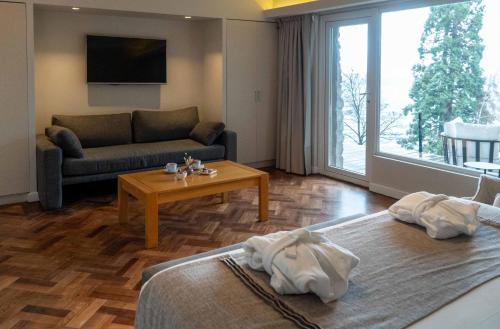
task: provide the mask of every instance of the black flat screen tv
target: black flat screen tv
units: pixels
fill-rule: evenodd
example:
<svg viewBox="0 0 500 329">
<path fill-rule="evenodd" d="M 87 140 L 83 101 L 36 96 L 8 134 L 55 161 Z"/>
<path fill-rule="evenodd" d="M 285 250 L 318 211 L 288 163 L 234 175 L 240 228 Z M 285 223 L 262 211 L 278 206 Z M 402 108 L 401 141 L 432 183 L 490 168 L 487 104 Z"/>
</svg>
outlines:
<svg viewBox="0 0 500 329">
<path fill-rule="evenodd" d="M 167 82 L 166 53 L 166 40 L 162 40 L 135 38 L 114 37 L 87 35 L 87 83 L 92 84 L 164 84 Z"/>
</svg>

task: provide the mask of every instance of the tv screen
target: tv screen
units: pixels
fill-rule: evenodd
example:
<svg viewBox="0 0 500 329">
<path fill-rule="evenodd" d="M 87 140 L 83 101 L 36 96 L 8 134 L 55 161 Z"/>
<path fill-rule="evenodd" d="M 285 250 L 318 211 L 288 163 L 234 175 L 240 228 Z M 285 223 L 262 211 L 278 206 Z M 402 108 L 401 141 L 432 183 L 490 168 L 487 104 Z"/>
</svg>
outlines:
<svg viewBox="0 0 500 329">
<path fill-rule="evenodd" d="M 87 83 L 116 84 L 163 84 L 167 82 L 166 75 L 166 40 L 97 36 L 87 35 Z"/>
</svg>

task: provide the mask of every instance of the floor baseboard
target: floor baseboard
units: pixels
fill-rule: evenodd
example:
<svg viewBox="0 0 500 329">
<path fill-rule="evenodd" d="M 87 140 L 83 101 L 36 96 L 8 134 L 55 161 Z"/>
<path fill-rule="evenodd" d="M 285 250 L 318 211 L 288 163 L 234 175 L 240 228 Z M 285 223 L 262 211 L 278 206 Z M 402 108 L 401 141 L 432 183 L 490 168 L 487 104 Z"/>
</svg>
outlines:
<svg viewBox="0 0 500 329">
<path fill-rule="evenodd" d="M 391 197 L 396 199 L 400 199 L 405 196 L 409 194 L 409 193 L 386 186 L 378 184 L 373 183 L 369 183 L 369 190 L 376 193 Z"/>
<path fill-rule="evenodd" d="M 247 163 L 244 165 L 246 165 L 253 168 L 262 168 L 275 167 L 276 161 L 274 160 L 269 160 L 267 161 L 263 161 L 251 163 Z"/>
<path fill-rule="evenodd" d="M 38 192 L 31 192 L 27 193 L 17 194 L 14 195 L 0 196 L 0 205 L 5 205 L 17 203 L 28 202 L 35 202 L 39 201 L 38 194 Z"/>
<path fill-rule="evenodd" d="M 28 193 L 26 197 L 26 201 L 31 203 L 33 202 L 37 202 L 39 201 L 39 197 L 38 192 L 32 192 Z"/>
</svg>

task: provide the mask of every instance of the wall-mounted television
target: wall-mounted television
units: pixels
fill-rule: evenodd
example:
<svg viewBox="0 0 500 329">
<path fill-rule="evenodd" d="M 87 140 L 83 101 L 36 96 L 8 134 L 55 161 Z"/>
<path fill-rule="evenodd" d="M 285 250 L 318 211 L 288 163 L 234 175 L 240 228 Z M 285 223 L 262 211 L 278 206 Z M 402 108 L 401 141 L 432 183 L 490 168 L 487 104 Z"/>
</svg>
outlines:
<svg viewBox="0 0 500 329">
<path fill-rule="evenodd" d="M 87 35 L 87 83 L 92 84 L 163 84 L 167 83 L 167 75 L 166 40 L 101 36 Z"/>
</svg>

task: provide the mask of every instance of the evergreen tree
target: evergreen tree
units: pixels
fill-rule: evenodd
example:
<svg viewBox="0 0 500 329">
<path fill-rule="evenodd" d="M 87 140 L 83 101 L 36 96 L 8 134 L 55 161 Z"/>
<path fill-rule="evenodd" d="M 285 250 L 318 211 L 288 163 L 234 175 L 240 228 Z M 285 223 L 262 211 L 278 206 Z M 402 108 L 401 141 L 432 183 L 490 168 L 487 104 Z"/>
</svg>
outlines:
<svg viewBox="0 0 500 329">
<path fill-rule="evenodd" d="M 443 129 L 444 123 L 460 116 L 466 122 L 487 123 L 489 115 L 477 115 L 484 96 L 483 86 L 485 82 L 480 64 L 484 51 L 483 41 L 479 34 L 482 28 L 484 7 L 481 0 L 474 0 L 465 2 L 432 7 L 428 18 L 425 24 L 419 47 L 419 62 L 413 68 L 414 82 L 410 92 L 410 97 L 414 102 L 403 110 L 404 115 L 413 114 L 413 119 L 408 132 L 407 137 L 398 141 L 403 146 L 412 150 L 418 145 L 418 113 L 422 113 L 422 133 L 424 141 L 424 152 L 430 152 L 436 154 L 442 154 L 442 143 L 439 136 Z"/>
</svg>

